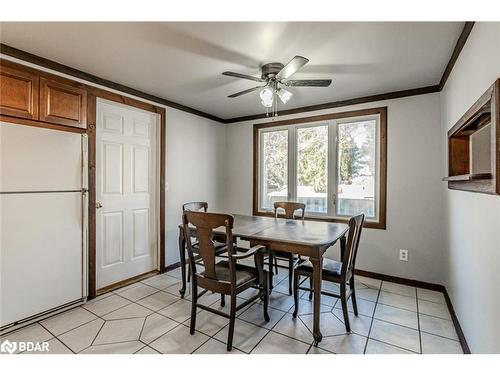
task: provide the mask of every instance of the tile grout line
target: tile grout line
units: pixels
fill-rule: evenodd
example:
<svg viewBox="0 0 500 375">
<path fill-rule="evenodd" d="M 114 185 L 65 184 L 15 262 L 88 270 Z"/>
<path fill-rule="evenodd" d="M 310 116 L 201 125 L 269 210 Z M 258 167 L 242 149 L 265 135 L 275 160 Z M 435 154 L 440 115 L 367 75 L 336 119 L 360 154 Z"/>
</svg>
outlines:
<svg viewBox="0 0 500 375">
<path fill-rule="evenodd" d="M 367 335 L 367 339 L 365 343 L 365 347 L 363 351 L 363 354 L 366 354 L 366 352 L 369 340 L 370 340 L 370 336 L 373 324 L 373 322 L 376 311 L 382 288 L 383 282 L 381 282 L 378 290 L 377 299 L 375 303 L 375 306 L 373 311 L 369 329 Z"/>
<path fill-rule="evenodd" d="M 386 342 L 382 340 L 374 338 L 370 338 L 370 340 L 376 341 L 393 347 L 406 351 L 410 352 L 414 354 L 422 354 L 420 353 L 415 351 L 398 345 L 391 343 Z"/>
<path fill-rule="evenodd" d="M 40 326 L 48 332 L 54 337 L 50 339 L 50 340 L 54 339 L 55 339 L 60 342 L 66 347 L 74 354 L 76 353 L 63 342 L 59 339 L 57 335 L 53 334 L 50 330 L 41 324 L 41 322 L 39 322 Z M 46 342 L 49 341 L 49 340 L 44 341 Z M 49 352 L 50 354 L 50 351 Z"/>
<path fill-rule="evenodd" d="M 422 354 L 423 353 L 422 348 L 422 337 L 420 323 L 419 305 L 418 300 L 418 291 L 416 288 L 416 298 L 417 316 L 417 324 L 418 328 L 419 338 L 420 354 Z"/>
<path fill-rule="evenodd" d="M 163 289 L 158 288 L 147 284 L 142 281 L 138 281 L 136 286 L 132 286 L 126 290 L 130 290 L 143 285 L 157 290 L 149 294 L 134 301 L 117 293 L 111 291 L 110 294 L 101 300 L 106 300 L 114 295 L 122 298 L 130 303 L 126 304 L 108 312 L 102 316 L 100 316 L 81 305 L 73 309 L 82 308 L 94 316 L 95 318 L 85 323 L 79 325 L 67 331 L 62 332 L 56 336 L 42 324 L 43 320 L 39 322 L 38 321 L 21 328 L 26 328 L 38 324 L 50 334 L 54 337 L 50 339 L 55 339 L 74 353 L 74 351 L 61 341 L 60 336 L 68 333 L 87 324 L 94 322 L 99 318 L 103 322 L 90 345 L 79 352 L 83 351 L 94 345 L 96 339 L 102 330 L 107 321 L 111 321 L 143 318 L 141 330 L 138 340 L 128 340 L 123 342 L 127 342 L 138 341 L 145 345 L 135 352 L 141 351 L 144 347 L 148 347 L 157 353 L 157 350 L 144 342 L 140 338 L 144 330 L 146 319 L 154 314 L 157 314 L 178 323 L 173 327 L 156 338 L 152 342 L 157 340 L 174 329 L 179 327 L 179 325 L 186 326 L 186 323 L 190 318 L 180 323 L 158 312 L 182 300 L 178 294 L 165 290 L 177 284 L 176 283 Z M 312 345 L 299 339 L 287 335 L 274 330 L 278 324 L 289 314 L 293 306 L 286 311 L 279 308 L 269 307 L 284 314 L 269 328 L 263 327 L 257 324 L 239 317 L 254 306 L 261 302 L 257 300 L 242 310 L 236 318 L 245 323 L 267 330 L 266 334 L 251 348 L 250 353 L 254 351 L 269 334 L 269 332 L 273 332 L 287 338 L 300 342 L 309 346 L 307 353 L 311 351 Z M 131 305 L 135 304 L 152 312 L 144 317 L 134 317 L 110 319 L 102 318 L 105 316 Z M 138 302 L 160 292 L 163 292 L 168 294 L 177 298 L 177 299 L 157 309 L 152 309 L 142 305 Z M 377 299 L 371 316 L 371 320 L 364 352 L 366 353 L 369 338 L 374 320 L 386 321 L 374 317 L 378 304 L 408 311 L 414 311 L 397 306 L 387 305 L 379 302 L 380 296 L 382 291 L 406 297 L 410 297 L 409 296 L 381 289 L 383 284 L 381 282 L 377 295 Z M 417 317 L 420 346 L 420 350 L 422 353 L 422 333 L 420 319 L 418 291 L 416 289 Z M 198 330 L 196 330 L 209 338 L 194 350 L 197 350 L 212 338 L 217 341 L 223 343 L 223 342 L 214 336 L 227 327 L 226 323 L 222 328 L 218 329 L 212 336 L 206 334 Z M 338 303 L 338 298 L 329 311 L 339 320 L 341 320 L 333 312 Z M 421 314 L 445 321 L 450 321 L 449 319 L 427 314 Z M 451 338 L 435 334 L 436 333 L 428 333 L 432 335 L 453 341 L 458 341 Z M 421 300 L 438 305 L 444 305 L 438 302 L 423 299 Z M 411 329 L 413 329 L 397 323 L 387 322 L 387 323 Z M 287 293 L 275 290 L 275 292 L 285 296 L 290 297 Z M 385 343 L 388 345 L 406 350 L 412 351 L 393 344 Z M 299 317 L 300 322 L 311 332 L 300 316 Z M 280 280 L 277 285 L 284 284 L 287 278 Z M 96 344 L 97 345 L 107 345 L 121 343 L 121 342 L 114 343 Z M 373 301 L 361 298 L 356 299 L 363 300 L 373 303 Z M 360 289 L 376 289 L 369 286 Z M 178 280 L 175 276 L 167 275 Z M 383 342 L 382 340 L 372 339 L 376 341 Z M 301 314 L 304 315 L 312 315 L 310 314 Z M 191 301 L 183 299 L 187 302 Z M 212 304 L 219 302 L 215 301 Z M 51 317 L 45 319 L 47 320 L 51 318 Z M 328 352 L 331 351 L 323 349 Z M 362 285 L 366 285 L 360 282 Z"/>
<path fill-rule="evenodd" d="M 76 354 L 76 352 L 74 351 L 68 346 L 63 342 L 56 336 L 55 335 L 54 339 L 61 343 L 64 346 L 70 350 L 72 354 Z M 50 351 L 49 352 L 50 354 Z"/>
</svg>

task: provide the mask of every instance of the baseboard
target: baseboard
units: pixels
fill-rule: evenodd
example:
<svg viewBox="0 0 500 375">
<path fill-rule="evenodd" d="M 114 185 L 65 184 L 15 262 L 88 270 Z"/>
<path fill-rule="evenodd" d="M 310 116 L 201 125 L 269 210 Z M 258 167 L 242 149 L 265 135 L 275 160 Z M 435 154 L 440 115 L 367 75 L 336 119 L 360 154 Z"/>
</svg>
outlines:
<svg viewBox="0 0 500 375">
<path fill-rule="evenodd" d="M 128 279 L 120 281 L 102 288 L 98 289 L 96 292 L 96 296 L 98 296 L 109 292 L 135 283 L 151 277 L 159 273 L 159 272 L 160 271 L 156 270 L 154 271 L 150 271 L 146 273 L 138 275 Z"/>
<path fill-rule="evenodd" d="M 433 290 L 443 292 L 448 309 L 463 351 L 466 354 L 471 354 L 471 352 L 460 324 L 453 307 L 452 303 L 445 286 L 438 284 L 431 283 L 410 279 L 377 273 L 374 272 L 356 269 L 355 272 L 356 275 L 363 276 L 390 282 L 417 287 L 419 288 Z"/>
<path fill-rule="evenodd" d="M 357 269 L 355 271 L 356 275 L 368 277 L 381 280 L 415 287 L 437 291 L 443 291 L 444 287 L 443 285 L 426 282 L 410 279 L 394 276 L 383 274 Z"/>
<path fill-rule="evenodd" d="M 364 270 L 356 269 L 355 272 L 356 275 L 363 276 L 390 282 L 431 290 L 443 292 L 448 310 L 449 310 L 459 341 L 465 354 L 471 354 L 471 352 L 460 324 L 455 312 L 449 296 L 446 289 L 443 285 L 416 280 L 378 273 Z M 171 271 L 181 266 L 179 261 L 175 263 L 165 267 L 165 272 Z"/>
<path fill-rule="evenodd" d="M 161 273 L 165 272 L 168 272 L 180 267 L 180 262 L 175 262 L 177 263 L 174 263 L 165 267 L 163 272 Z"/>
<path fill-rule="evenodd" d="M 460 324 L 456 315 L 448 293 L 445 287 L 443 285 L 443 293 L 445 297 L 446 303 L 450 313 L 458 337 L 464 353 L 467 354 L 471 354 L 471 352 L 466 340 L 463 330 L 461 328 Z"/>
</svg>

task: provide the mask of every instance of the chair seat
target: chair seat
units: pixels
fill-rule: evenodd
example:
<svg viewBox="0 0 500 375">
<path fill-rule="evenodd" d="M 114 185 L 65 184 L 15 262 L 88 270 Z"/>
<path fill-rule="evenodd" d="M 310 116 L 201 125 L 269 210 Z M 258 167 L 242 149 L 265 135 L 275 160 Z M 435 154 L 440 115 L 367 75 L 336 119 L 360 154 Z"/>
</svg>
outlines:
<svg viewBox="0 0 500 375">
<path fill-rule="evenodd" d="M 227 244 L 215 241 L 214 240 L 214 244 L 215 250 L 217 255 L 223 253 L 227 251 L 226 245 Z M 198 253 L 199 248 L 199 244 L 197 243 L 192 244 L 193 252 Z"/>
<path fill-rule="evenodd" d="M 342 267 L 342 263 L 330 259 L 324 258 L 323 261 L 323 276 L 328 276 L 338 278 L 340 278 L 341 274 Z M 308 260 L 299 265 L 296 269 L 297 272 L 301 273 L 313 273 L 313 268 L 312 263 Z"/>
<path fill-rule="evenodd" d="M 252 267 L 240 264 L 236 264 L 236 284 L 240 285 L 247 282 L 257 278 L 258 274 L 256 269 Z M 219 262 L 215 264 L 215 271 L 219 280 L 221 281 L 230 282 L 230 277 L 229 262 L 225 260 Z M 206 273 L 202 272 L 202 276 Z"/>
</svg>

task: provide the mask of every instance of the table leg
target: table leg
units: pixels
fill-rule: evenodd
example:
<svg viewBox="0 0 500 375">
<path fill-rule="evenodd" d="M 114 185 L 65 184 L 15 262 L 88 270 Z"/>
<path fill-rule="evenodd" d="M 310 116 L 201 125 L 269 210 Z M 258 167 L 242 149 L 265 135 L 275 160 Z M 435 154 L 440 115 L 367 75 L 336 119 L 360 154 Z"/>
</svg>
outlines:
<svg viewBox="0 0 500 375">
<path fill-rule="evenodd" d="M 315 347 L 322 339 L 322 335 L 320 329 L 320 307 L 321 297 L 322 275 L 322 258 L 321 256 L 318 258 L 310 258 L 313 268 L 313 287 L 314 291 L 313 308 L 313 335 Z"/>
<path fill-rule="evenodd" d="M 186 289 L 186 269 L 185 254 L 186 242 L 183 229 L 179 229 L 179 249 L 180 263 L 181 271 L 182 287 L 179 291 L 181 298 L 184 298 L 185 293 Z"/>
<path fill-rule="evenodd" d="M 346 246 L 346 235 L 345 235 L 340 238 L 340 262 L 342 262 L 344 261 L 344 257 Z"/>
</svg>

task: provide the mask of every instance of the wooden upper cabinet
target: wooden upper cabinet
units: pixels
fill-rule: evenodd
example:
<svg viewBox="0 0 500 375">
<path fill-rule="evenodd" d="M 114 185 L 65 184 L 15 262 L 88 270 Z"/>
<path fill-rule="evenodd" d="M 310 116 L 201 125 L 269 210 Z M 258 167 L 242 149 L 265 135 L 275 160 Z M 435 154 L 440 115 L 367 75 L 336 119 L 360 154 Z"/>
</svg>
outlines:
<svg viewBox="0 0 500 375">
<path fill-rule="evenodd" d="M 38 120 L 39 86 L 39 77 L 36 73 L 26 70 L 17 69 L 3 64 L 0 67 L 0 114 L 15 117 L 34 120 Z"/>
<path fill-rule="evenodd" d="M 77 85 L 66 84 L 58 80 L 54 80 L 42 77 L 40 79 L 40 114 L 39 119 L 42 121 L 62 125 L 82 128 L 86 128 L 87 91 Z"/>
</svg>

